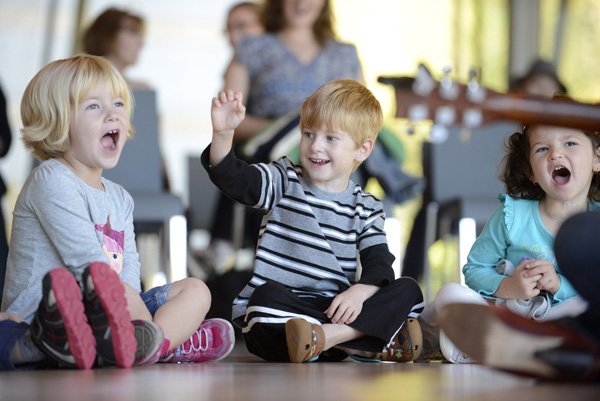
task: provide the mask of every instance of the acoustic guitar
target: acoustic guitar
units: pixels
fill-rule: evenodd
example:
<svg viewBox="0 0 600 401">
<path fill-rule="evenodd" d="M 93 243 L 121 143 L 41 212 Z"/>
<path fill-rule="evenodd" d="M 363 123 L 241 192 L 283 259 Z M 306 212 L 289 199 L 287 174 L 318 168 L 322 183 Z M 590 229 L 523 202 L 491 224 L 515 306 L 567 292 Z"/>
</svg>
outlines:
<svg viewBox="0 0 600 401">
<path fill-rule="evenodd" d="M 600 130 L 600 104 L 581 103 L 566 97 L 555 97 L 551 99 L 536 96 L 516 94 L 504 94 L 487 89 L 479 84 L 475 73 L 471 72 L 468 84 L 461 84 L 451 79 L 447 70 L 444 77 L 438 82 L 430 75 L 428 68 L 421 64 L 415 77 L 378 77 L 380 83 L 392 85 L 395 89 L 396 99 L 396 117 L 407 118 L 414 121 L 425 120 L 432 120 L 434 125 L 449 126 L 461 125 L 468 128 L 474 128 L 496 120 L 509 120 L 527 124 L 543 124 L 575 128 L 585 130 Z"/>
</svg>

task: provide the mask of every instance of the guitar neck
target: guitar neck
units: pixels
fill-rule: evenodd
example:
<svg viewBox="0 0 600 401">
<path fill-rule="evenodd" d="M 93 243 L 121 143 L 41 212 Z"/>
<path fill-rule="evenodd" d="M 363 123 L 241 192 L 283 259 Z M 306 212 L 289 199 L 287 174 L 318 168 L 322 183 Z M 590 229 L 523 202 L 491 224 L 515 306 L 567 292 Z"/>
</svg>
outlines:
<svg viewBox="0 0 600 401">
<path fill-rule="evenodd" d="M 542 97 L 512 94 L 502 94 L 485 88 L 481 88 L 484 92 L 483 98 L 478 101 L 470 101 L 465 85 L 457 84 L 458 94 L 455 99 L 449 100 L 441 95 L 440 87 L 437 83 L 429 93 L 422 95 L 415 93 L 414 87 L 415 79 L 411 77 L 380 77 L 379 82 L 394 86 L 396 95 L 396 117 L 414 119 L 416 114 L 418 119 L 429 119 L 437 123 L 438 112 L 442 109 L 446 112 L 451 111 L 454 115 L 454 119 L 450 125 L 469 125 L 464 116 L 470 113 L 479 113 L 480 125 L 497 120 L 506 120 L 529 124 L 537 124 L 552 125 L 587 130 L 600 130 L 600 104 L 581 103 L 565 97 L 558 97 L 550 99 Z M 441 122 L 443 126 L 449 124 Z M 419 113 L 413 112 L 418 109 Z"/>
<path fill-rule="evenodd" d="M 487 113 L 495 119 L 503 119 L 516 121 L 528 124 L 540 124 L 551 125 L 574 128 L 585 130 L 600 130 L 600 105 L 581 103 L 566 99 L 553 99 L 537 98 L 521 96 L 496 96 L 490 98 L 482 107 L 484 114 Z"/>
</svg>

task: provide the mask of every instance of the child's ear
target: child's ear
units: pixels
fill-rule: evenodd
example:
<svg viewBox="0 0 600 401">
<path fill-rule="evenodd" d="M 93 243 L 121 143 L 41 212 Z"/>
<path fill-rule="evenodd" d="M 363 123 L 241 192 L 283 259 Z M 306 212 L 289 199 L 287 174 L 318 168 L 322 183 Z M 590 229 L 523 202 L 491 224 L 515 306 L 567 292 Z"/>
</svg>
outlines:
<svg viewBox="0 0 600 401">
<path fill-rule="evenodd" d="M 529 179 L 534 185 L 537 185 L 537 181 L 535 177 L 531 168 L 531 166 L 527 166 L 526 168 L 525 166 L 526 175 Z"/>
<path fill-rule="evenodd" d="M 357 161 L 361 163 L 368 158 L 368 157 L 371 153 L 375 145 L 374 141 L 370 139 L 364 141 L 363 144 L 358 147 L 357 152 L 355 157 Z"/>
</svg>

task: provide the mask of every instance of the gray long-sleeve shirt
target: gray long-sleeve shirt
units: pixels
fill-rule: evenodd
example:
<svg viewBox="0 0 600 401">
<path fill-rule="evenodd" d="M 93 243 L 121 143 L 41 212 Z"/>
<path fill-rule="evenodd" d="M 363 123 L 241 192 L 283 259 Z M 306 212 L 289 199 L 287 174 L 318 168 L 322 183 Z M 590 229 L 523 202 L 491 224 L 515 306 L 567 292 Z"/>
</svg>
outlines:
<svg viewBox="0 0 600 401">
<path fill-rule="evenodd" d="M 105 190 L 99 190 L 88 185 L 63 164 L 53 159 L 49 159 L 36 168 L 28 178 L 19 195 L 13 213 L 13 220 L 5 286 L 1 310 L 14 313 L 28 322 L 32 320 L 42 296 L 42 280 L 45 274 L 54 267 L 63 266 L 69 268 L 79 280 L 84 269 L 90 262 L 99 261 L 108 262 L 120 275 L 120 279 L 140 291 L 140 266 L 133 228 L 133 201 L 129 193 L 119 185 L 106 179 L 102 180 Z"/>
</svg>

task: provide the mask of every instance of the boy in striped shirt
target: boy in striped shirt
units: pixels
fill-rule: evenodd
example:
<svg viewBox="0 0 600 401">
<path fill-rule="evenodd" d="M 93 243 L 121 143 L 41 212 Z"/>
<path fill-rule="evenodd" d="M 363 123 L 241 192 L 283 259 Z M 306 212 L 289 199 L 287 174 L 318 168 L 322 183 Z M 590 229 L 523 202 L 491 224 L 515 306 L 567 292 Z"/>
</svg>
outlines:
<svg viewBox="0 0 600 401">
<path fill-rule="evenodd" d="M 413 361 L 420 354 L 422 337 L 416 318 L 423 307 L 421 290 L 416 282 L 409 278 L 394 279 L 392 264 L 394 257 L 389 251 L 384 228 L 385 215 L 381 201 L 364 191 L 350 180 L 351 174 L 371 153 L 382 124 L 382 111 L 379 103 L 370 91 L 356 80 L 342 79 L 324 84 L 308 97 L 301 109 L 300 165 L 294 165 L 285 157 L 271 163 L 248 164 L 236 158 L 232 149 L 234 130 L 246 116 L 241 93 L 226 89 L 213 98 L 211 112 L 213 128 L 212 142 L 202 155 L 202 162 L 214 183 L 226 194 L 237 201 L 264 211 L 257 248 L 253 276 L 234 301 L 232 319 L 242 329 L 247 347 L 250 352 L 268 361 L 304 362 L 318 360 L 341 360 L 350 355 L 358 360 Z"/>
</svg>

